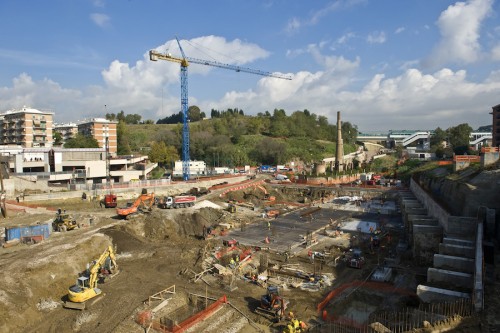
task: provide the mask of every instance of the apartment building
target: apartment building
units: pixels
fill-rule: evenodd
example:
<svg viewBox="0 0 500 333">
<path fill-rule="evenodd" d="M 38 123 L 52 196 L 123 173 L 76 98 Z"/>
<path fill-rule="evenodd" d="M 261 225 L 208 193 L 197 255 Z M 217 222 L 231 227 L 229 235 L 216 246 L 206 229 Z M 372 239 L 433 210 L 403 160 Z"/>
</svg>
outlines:
<svg viewBox="0 0 500 333">
<path fill-rule="evenodd" d="M 78 124 L 78 132 L 84 135 L 91 136 L 95 138 L 99 144 L 99 147 L 104 148 L 106 147 L 106 140 L 109 139 L 109 149 L 110 155 L 116 155 L 117 151 L 117 121 L 112 121 L 102 118 L 95 118 L 82 122 Z"/>
<path fill-rule="evenodd" d="M 52 147 L 53 143 L 53 119 L 54 113 L 39 110 L 27 107 L 24 107 L 18 110 L 10 110 L 0 114 L 0 145 L 18 145 L 25 148 L 46 147 Z"/>
<path fill-rule="evenodd" d="M 75 137 L 78 132 L 78 125 L 75 123 L 66 123 L 62 124 L 55 124 L 54 127 L 54 132 L 57 132 L 61 134 L 62 138 L 62 144 L 63 144 L 70 139 Z"/>
</svg>

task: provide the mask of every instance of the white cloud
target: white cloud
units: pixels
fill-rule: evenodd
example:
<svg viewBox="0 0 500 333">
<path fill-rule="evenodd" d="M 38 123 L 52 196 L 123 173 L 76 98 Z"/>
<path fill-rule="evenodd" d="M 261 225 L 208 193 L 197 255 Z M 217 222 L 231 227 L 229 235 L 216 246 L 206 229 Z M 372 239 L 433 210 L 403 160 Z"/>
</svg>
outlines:
<svg viewBox="0 0 500 333">
<path fill-rule="evenodd" d="M 491 72 L 488 78 L 481 82 L 471 82 L 464 70 L 455 71 L 445 68 L 429 74 L 414 68 L 408 68 L 399 76 L 388 76 L 382 72 L 366 79 L 357 76 L 361 62 L 360 58 L 349 58 L 322 53 L 321 46 L 310 44 L 303 52 L 310 54 L 313 60 L 321 66 L 321 70 L 314 72 L 303 71 L 294 73 L 291 81 L 265 77 L 260 78 L 255 86 L 244 90 L 232 89 L 220 97 L 209 100 L 190 95 L 190 105 L 196 104 L 206 113 L 212 108 L 221 109 L 237 107 L 252 115 L 276 108 L 284 108 L 290 115 L 293 111 L 307 109 L 318 115 L 325 115 L 332 123 L 336 118 L 336 111 L 341 110 L 343 119 L 359 126 L 360 130 L 422 129 L 446 128 L 467 122 L 474 128 L 491 122 L 489 113 L 493 105 L 497 105 L 500 94 L 500 71 Z M 11 87 L 0 87 L 0 99 L 2 111 L 27 105 L 40 109 L 52 109 L 57 122 L 78 120 L 87 117 L 104 116 L 103 106 L 107 104 L 107 112 L 116 113 L 121 111 L 140 114 L 143 118 L 156 120 L 178 112 L 180 108 L 179 91 L 179 64 L 166 61 L 151 62 L 145 52 L 143 58 L 132 64 L 125 63 L 115 60 L 102 72 L 103 84 L 79 90 L 65 88 L 50 79 L 34 80 L 27 74 L 21 74 L 13 80 Z M 268 56 L 267 52 L 256 45 L 237 40 L 227 41 L 221 37 L 208 36 L 181 42 L 187 55 L 207 59 L 206 55 L 200 54 L 194 44 L 209 45 L 212 50 L 236 55 L 228 62 L 243 64 Z M 178 49 L 175 41 L 169 41 L 156 49 L 165 52 L 167 48 L 173 53 Z M 204 74 L 211 66 L 190 66 L 190 74 Z"/>
<path fill-rule="evenodd" d="M 288 34 L 292 34 L 299 30 L 302 25 L 302 24 L 298 18 L 290 18 L 288 22 L 286 28 L 285 26 L 285 30 Z"/>
<path fill-rule="evenodd" d="M 437 23 L 441 35 L 441 39 L 434 49 L 430 56 L 423 62 L 424 66 L 433 68 L 448 63 L 472 63 L 478 61 L 481 56 L 481 47 L 479 43 L 480 31 L 481 22 L 491 13 L 492 9 L 493 0 L 469 0 L 465 2 L 459 2 L 449 6 L 446 10 L 441 13 Z"/>
<path fill-rule="evenodd" d="M 404 32 L 406 28 L 404 27 L 399 27 L 395 30 L 395 34 L 398 34 Z"/>
<path fill-rule="evenodd" d="M 108 25 L 110 21 L 110 17 L 108 15 L 100 13 L 92 13 L 90 16 L 91 20 L 98 26 L 100 27 L 104 27 Z"/>
<path fill-rule="evenodd" d="M 492 48 L 491 55 L 491 57 L 493 61 L 500 61 L 500 44 L 499 44 Z"/>
<path fill-rule="evenodd" d="M 343 35 L 339 38 L 337 39 L 337 43 L 340 44 L 344 44 L 348 42 L 348 41 L 356 36 L 354 33 L 350 32 Z"/>
<path fill-rule="evenodd" d="M 369 44 L 381 44 L 385 43 L 386 39 L 386 37 L 385 32 L 381 31 L 376 31 L 369 34 L 366 39 Z"/>
<path fill-rule="evenodd" d="M 293 34 L 305 26 L 312 26 L 317 25 L 320 21 L 326 17 L 332 12 L 345 8 L 353 7 L 366 2 L 366 0 L 338 0 L 334 1 L 331 1 L 321 8 L 312 12 L 304 19 L 302 19 L 295 17 L 289 20 L 285 28 L 285 32 L 289 34 Z"/>
<path fill-rule="evenodd" d="M 103 0 L 93 0 L 92 2 L 95 7 L 101 7 L 101 8 L 105 6 L 105 1 Z"/>
</svg>

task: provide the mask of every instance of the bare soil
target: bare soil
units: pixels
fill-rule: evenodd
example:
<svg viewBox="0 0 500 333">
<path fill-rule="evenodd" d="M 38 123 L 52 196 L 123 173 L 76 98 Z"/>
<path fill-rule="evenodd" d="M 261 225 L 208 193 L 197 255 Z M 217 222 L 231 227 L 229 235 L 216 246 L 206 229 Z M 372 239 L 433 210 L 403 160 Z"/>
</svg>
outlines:
<svg viewBox="0 0 500 333">
<path fill-rule="evenodd" d="M 234 224 L 254 222 L 255 213 L 250 210 L 241 209 L 235 214 L 212 208 L 168 210 L 155 209 L 149 214 L 141 215 L 129 220 L 117 220 L 114 209 L 103 209 L 94 203 L 78 200 L 65 200 L 61 202 L 41 202 L 34 205 L 65 209 L 82 223 L 83 228 L 63 233 L 53 233 L 49 239 L 34 245 L 20 245 L 0 250 L 0 332 L 145 332 L 135 321 L 137 313 L 145 308 L 143 303 L 151 295 L 174 284 L 179 294 L 193 293 L 216 298 L 226 294 L 232 304 L 260 326 L 264 332 L 277 332 L 280 326 L 253 312 L 265 292 L 264 288 L 240 279 L 234 281 L 233 290 L 229 290 L 227 280 L 208 275 L 205 283 L 201 280 L 192 283 L 193 272 L 203 272 L 205 259 L 211 255 L 211 249 L 223 246 L 220 240 L 202 240 L 203 228 L 222 223 Z M 120 273 L 110 281 L 99 286 L 104 294 L 89 303 L 85 311 L 65 310 L 61 305 L 69 287 L 89 262 L 96 258 L 111 244 L 116 247 Z M 318 319 L 317 306 L 332 288 L 314 292 L 297 289 L 283 289 L 283 297 L 290 300 L 289 309 L 306 321 Z M 323 272 L 333 274 L 336 278 L 333 287 L 356 279 L 363 280 L 376 263 L 377 258 L 372 257 L 365 269 L 357 270 L 345 267 L 323 266 Z M 12 212 L 1 224 L 8 226 L 44 223 L 54 218 L 54 212 L 35 213 Z M 232 193 L 221 200 L 252 202 L 256 205 L 263 205 L 264 192 L 254 188 Z M 240 332 L 256 332 L 255 328 L 243 322 L 239 313 L 234 310 L 228 310 L 219 316 L 231 322 L 241 322 Z M 289 260 L 287 264 L 298 265 L 305 270 L 313 271 L 315 267 L 310 263 L 305 249 Z M 360 293 L 352 300 L 358 308 L 365 309 L 383 296 Z M 282 254 L 268 253 L 269 263 L 279 265 L 285 263 Z M 476 320 L 464 327 L 463 332 L 480 332 Z M 268 190 L 279 199 L 292 201 L 296 199 Z M 318 244 L 313 250 L 322 251 L 326 244 Z M 496 305 L 500 297 L 496 297 L 486 296 Z M 488 316 L 493 316 L 496 307 L 488 311 Z M 217 202 L 218 194 L 213 194 L 210 199 Z M 204 326 L 208 332 L 210 326 Z"/>
</svg>

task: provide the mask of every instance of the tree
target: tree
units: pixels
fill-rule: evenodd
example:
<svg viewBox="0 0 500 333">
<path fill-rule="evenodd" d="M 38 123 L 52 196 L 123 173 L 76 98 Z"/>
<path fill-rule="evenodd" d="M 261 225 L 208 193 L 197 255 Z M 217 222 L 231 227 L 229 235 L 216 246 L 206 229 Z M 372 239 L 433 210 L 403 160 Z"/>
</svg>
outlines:
<svg viewBox="0 0 500 333">
<path fill-rule="evenodd" d="M 180 158 L 175 147 L 166 145 L 163 141 L 160 142 L 154 142 L 149 153 L 149 159 L 154 163 L 158 163 L 162 165 L 169 163 L 173 164 L 175 161 L 180 159 Z"/>
<path fill-rule="evenodd" d="M 472 131 L 472 129 L 468 124 L 464 123 L 457 126 L 448 128 L 446 132 L 447 132 L 449 140 L 455 154 L 459 154 L 461 155 L 465 153 L 469 150 L 470 135 Z"/>
<path fill-rule="evenodd" d="M 132 152 L 131 151 L 128 139 L 128 132 L 125 123 L 125 121 L 119 121 L 118 125 L 117 126 L 117 154 L 120 155 L 128 155 Z"/>
<path fill-rule="evenodd" d="M 59 146 L 61 145 L 63 141 L 63 137 L 61 133 L 56 131 L 54 133 L 54 145 Z"/>
<path fill-rule="evenodd" d="M 142 116 L 141 116 L 138 114 L 128 114 L 130 115 L 126 115 L 124 121 L 128 124 L 139 124 L 141 120 Z"/>
<path fill-rule="evenodd" d="M 441 127 L 439 127 L 435 129 L 433 134 L 430 139 L 430 151 L 435 153 L 437 158 L 443 158 L 447 153 L 446 144 L 447 146 L 448 137 L 448 133 L 440 128 Z"/>
<path fill-rule="evenodd" d="M 350 122 L 343 122 L 341 126 L 342 136 L 344 143 L 350 144 L 354 144 L 356 142 L 357 138 L 358 130 L 356 125 L 353 126 Z"/>
<path fill-rule="evenodd" d="M 188 119 L 192 122 L 194 122 L 199 121 L 203 119 L 201 115 L 201 111 L 199 107 L 193 105 L 188 108 Z"/>
<path fill-rule="evenodd" d="M 99 148 L 99 144 L 95 138 L 91 136 L 86 136 L 80 133 L 77 133 L 75 137 L 68 140 L 66 142 L 64 145 L 64 148 Z"/>
</svg>

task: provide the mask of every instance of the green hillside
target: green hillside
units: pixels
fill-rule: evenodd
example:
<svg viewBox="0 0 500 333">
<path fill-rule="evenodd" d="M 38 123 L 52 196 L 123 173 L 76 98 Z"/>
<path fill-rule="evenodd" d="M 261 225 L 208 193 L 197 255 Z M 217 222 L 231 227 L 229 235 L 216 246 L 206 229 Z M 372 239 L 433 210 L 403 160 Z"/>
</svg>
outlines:
<svg viewBox="0 0 500 333">
<path fill-rule="evenodd" d="M 192 160 L 203 160 L 209 165 L 237 166 L 267 164 L 273 165 L 286 163 L 292 160 L 301 160 L 307 162 L 317 161 L 327 157 L 335 157 L 335 151 L 337 130 L 336 125 L 329 124 L 326 117 L 318 116 L 307 111 L 297 111 L 288 117 L 283 110 L 275 110 L 272 116 L 268 113 L 255 116 L 246 116 L 239 112 L 222 112 L 215 118 L 202 120 L 190 123 L 190 155 Z M 158 162 L 170 163 L 180 158 L 182 150 L 182 124 L 127 124 L 121 123 L 123 133 L 119 137 L 119 149 L 135 153 L 148 153 L 153 161 Z M 345 154 L 356 150 L 355 142 L 357 137 L 357 128 L 346 121 L 342 126 Z M 170 151 L 167 156 L 165 150 Z"/>
</svg>

